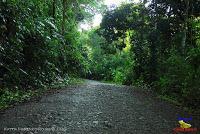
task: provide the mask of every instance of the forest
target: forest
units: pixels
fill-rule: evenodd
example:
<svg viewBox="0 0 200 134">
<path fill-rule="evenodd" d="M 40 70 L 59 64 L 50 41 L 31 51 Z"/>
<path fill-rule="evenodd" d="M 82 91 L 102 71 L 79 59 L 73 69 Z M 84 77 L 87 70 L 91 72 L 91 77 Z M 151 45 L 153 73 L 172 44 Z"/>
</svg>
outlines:
<svg viewBox="0 0 200 134">
<path fill-rule="evenodd" d="M 200 103 L 200 7 L 200 0 L 142 0 L 138 3 L 129 1 L 125 2 L 120 6 L 113 8 L 109 8 L 104 5 L 103 0 L 0 0 L 0 108 L 4 108 L 16 101 L 21 101 L 32 96 L 39 90 L 43 90 L 59 83 L 68 83 L 75 78 L 90 79 L 109 82 L 126 85 L 139 86 L 149 89 L 166 99 L 175 101 L 180 104 L 197 110 Z M 80 29 L 80 23 L 85 22 L 91 22 L 94 14 L 102 14 L 103 18 L 100 26 L 90 28 L 89 30 Z"/>
</svg>

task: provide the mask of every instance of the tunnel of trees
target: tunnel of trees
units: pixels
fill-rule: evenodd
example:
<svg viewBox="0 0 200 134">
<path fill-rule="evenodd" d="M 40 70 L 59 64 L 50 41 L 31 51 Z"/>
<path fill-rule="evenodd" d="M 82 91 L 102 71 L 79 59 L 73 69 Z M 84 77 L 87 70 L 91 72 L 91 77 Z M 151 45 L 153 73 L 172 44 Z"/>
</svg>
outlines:
<svg viewBox="0 0 200 134">
<path fill-rule="evenodd" d="M 108 81 L 126 85 L 145 86 L 157 93 L 168 98 L 173 99 L 182 104 L 196 109 L 200 103 L 200 7 L 200 0 L 144 0 L 139 3 L 127 2 L 118 7 L 111 9 L 104 6 L 102 0 L 0 0 L 0 107 L 17 100 L 23 99 L 32 94 L 38 89 L 46 88 L 57 83 L 70 81 L 70 78 L 75 77 Z M 88 30 L 80 30 L 79 24 L 84 21 L 90 22 L 94 13 L 101 13 L 103 17 L 101 24 Z"/>
</svg>

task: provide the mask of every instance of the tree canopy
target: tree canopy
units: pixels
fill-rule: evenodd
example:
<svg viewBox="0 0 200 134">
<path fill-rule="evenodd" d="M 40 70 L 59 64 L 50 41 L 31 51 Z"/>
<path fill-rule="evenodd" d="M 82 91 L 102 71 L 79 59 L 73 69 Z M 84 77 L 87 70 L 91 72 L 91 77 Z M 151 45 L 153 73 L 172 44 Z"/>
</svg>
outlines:
<svg viewBox="0 0 200 134">
<path fill-rule="evenodd" d="M 32 90 L 49 86 L 63 80 L 68 80 L 73 76 L 84 78 L 112 81 L 117 83 L 129 85 L 139 85 L 151 87 L 152 90 L 164 96 L 178 100 L 188 106 L 195 107 L 200 103 L 200 80 L 200 0 L 144 0 L 138 3 L 125 3 L 118 7 L 111 9 L 106 9 L 101 0 L 27 0 L 0 0 L 0 7 L 0 92 L 4 94 L 13 91 L 23 91 Z M 100 26 L 87 30 L 80 31 L 79 26 L 81 22 L 91 22 L 94 15 L 99 13 L 103 14 L 103 18 Z"/>
</svg>

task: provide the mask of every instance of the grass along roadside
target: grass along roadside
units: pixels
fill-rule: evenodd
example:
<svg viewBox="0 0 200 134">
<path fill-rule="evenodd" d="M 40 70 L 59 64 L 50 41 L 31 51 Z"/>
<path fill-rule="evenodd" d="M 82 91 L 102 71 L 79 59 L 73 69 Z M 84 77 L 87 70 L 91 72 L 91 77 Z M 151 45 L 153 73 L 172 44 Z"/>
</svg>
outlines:
<svg viewBox="0 0 200 134">
<path fill-rule="evenodd" d="M 151 86 L 142 82 L 139 82 L 134 85 L 131 86 L 138 87 L 139 87 L 139 90 L 142 90 L 146 92 L 152 93 L 154 94 L 156 98 L 160 99 L 166 102 L 168 102 L 181 108 L 185 111 L 192 114 L 196 115 L 200 115 L 200 109 L 198 107 L 194 108 L 195 107 L 186 106 L 183 101 L 184 100 L 179 99 L 177 95 L 177 97 L 174 97 L 174 95 L 168 95 L 160 94 L 159 92 L 155 92 L 157 91 L 153 88 L 151 88 Z"/>
<path fill-rule="evenodd" d="M 175 105 L 182 108 L 183 110 L 189 113 L 195 114 L 196 115 L 200 115 L 200 109 L 196 108 L 195 109 L 184 105 L 184 103 L 182 103 L 175 98 L 171 97 L 172 96 L 162 95 L 157 95 L 157 99 L 158 98 L 165 101 Z"/>
<path fill-rule="evenodd" d="M 67 79 L 63 79 L 61 80 L 56 82 L 49 86 L 35 90 L 23 90 L 17 89 L 19 90 L 4 89 L 0 89 L 0 110 L 3 110 L 17 104 L 28 101 L 36 97 L 38 97 L 42 95 L 46 92 L 50 90 L 52 90 L 62 88 L 71 85 L 81 84 L 84 83 L 84 80 L 79 78 L 74 78 L 72 77 Z"/>
</svg>

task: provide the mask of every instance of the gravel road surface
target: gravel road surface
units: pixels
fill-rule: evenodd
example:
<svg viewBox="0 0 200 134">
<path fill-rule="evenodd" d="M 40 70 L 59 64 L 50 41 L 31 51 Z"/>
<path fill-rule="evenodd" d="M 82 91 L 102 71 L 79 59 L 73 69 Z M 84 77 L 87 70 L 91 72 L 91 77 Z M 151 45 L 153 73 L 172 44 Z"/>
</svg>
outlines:
<svg viewBox="0 0 200 134">
<path fill-rule="evenodd" d="M 0 134 L 172 134 L 172 129 L 178 126 L 178 116 L 185 117 L 192 117 L 193 121 L 190 121 L 193 127 L 199 127 L 200 121 L 199 115 L 193 115 L 183 111 L 182 109 L 174 105 L 161 100 L 155 97 L 152 93 L 132 87 L 103 83 L 95 81 L 86 80 L 85 84 L 72 86 L 61 89 L 53 93 L 46 94 L 36 101 L 27 102 L 8 109 L 0 113 Z"/>
</svg>

